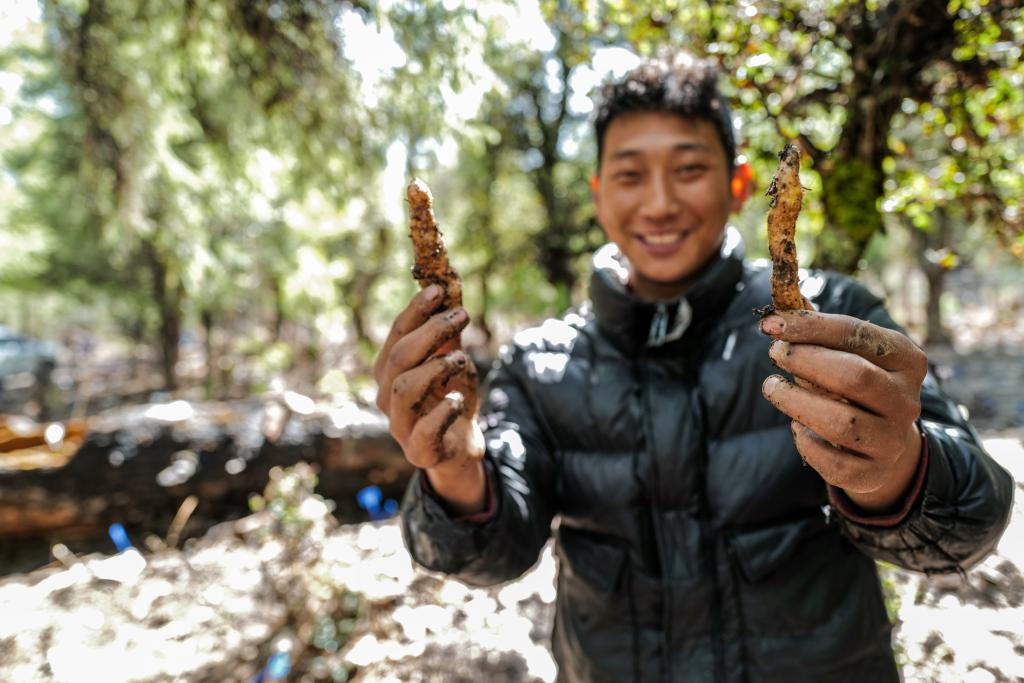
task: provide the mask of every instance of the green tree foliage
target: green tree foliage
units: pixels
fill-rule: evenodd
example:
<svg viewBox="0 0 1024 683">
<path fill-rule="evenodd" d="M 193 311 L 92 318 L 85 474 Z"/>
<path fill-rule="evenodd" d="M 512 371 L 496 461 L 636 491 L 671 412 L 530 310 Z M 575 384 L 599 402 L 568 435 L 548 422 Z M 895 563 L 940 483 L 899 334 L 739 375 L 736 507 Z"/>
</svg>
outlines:
<svg viewBox="0 0 1024 683">
<path fill-rule="evenodd" d="M 16 222 L 23 229 L 40 229 L 48 236 L 35 277 L 53 287 L 63 287 L 89 298 L 104 290 L 135 299 L 133 329 L 152 332 L 158 342 L 167 385 L 174 387 L 179 338 L 188 301 L 202 310 L 208 319 L 238 298 L 254 277 L 272 292 L 280 292 L 280 278 L 297 267 L 281 210 L 313 189 L 340 204 L 354 177 L 352 158 L 364 157 L 358 108 L 341 111 L 352 98 L 349 72 L 339 66 L 340 36 L 336 33 L 333 3 L 133 2 L 93 0 L 87 3 L 55 0 L 44 4 L 45 41 L 35 52 L 39 76 L 28 86 L 35 96 L 54 103 L 50 115 L 38 108 L 29 114 L 44 117 L 39 137 L 9 156 L 28 199 Z"/>
<path fill-rule="evenodd" d="M 211 365 L 232 346 L 262 358 L 268 372 L 306 361 L 315 370 L 365 371 L 392 318 L 414 293 L 402 190 L 411 175 L 423 177 L 435 191 L 438 214 L 465 282 L 466 303 L 486 343 L 526 320 L 562 310 L 579 294 L 587 256 L 601 240 L 587 189 L 595 161 L 584 95 L 598 77 L 593 60 L 599 49 L 624 46 L 645 55 L 668 43 L 721 60 L 758 176 L 769 176 L 784 138 L 800 140 L 809 161 L 804 181 L 812 189 L 800 226 L 815 237 L 815 264 L 845 270 L 856 268 L 870 239 L 887 224 L 904 223 L 921 232 L 921 251 L 947 267 L 965 230 L 987 229 L 1023 259 L 1021 122 L 1024 118 L 1023 22 L 1016 4 L 1004 0 L 932 2 L 744 0 L 735 3 L 665 0 L 647 4 L 540 1 L 546 31 L 516 31 L 524 6 L 502 0 L 479 3 L 184 0 L 45 0 L 40 19 L 0 51 L 0 222 L 0 284 L 24 292 L 50 292 L 103 309 L 128 337 L 152 344 L 173 387 L 181 335 L 195 329 Z M 738 223 L 757 254 L 764 220 L 759 197 Z"/>
<path fill-rule="evenodd" d="M 814 265 L 845 271 L 855 270 L 871 237 L 884 229 L 882 205 L 892 177 L 892 157 L 901 146 L 893 142 L 906 122 L 907 113 L 950 110 L 931 129 L 951 151 L 968 144 L 988 148 L 985 161 L 964 169 L 963 187 L 983 186 L 991 206 L 1018 207 L 1021 195 L 1007 178 L 1020 175 L 1018 161 L 992 154 L 992 149 L 1013 148 L 1022 112 L 1019 105 L 1020 81 L 1024 68 L 1020 59 L 1024 22 L 1019 4 L 1010 0 L 894 1 L 831 1 L 748 0 L 732 4 L 666 0 L 638 7 L 621 1 L 604 4 L 578 3 L 600 35 L 626 41 L 646 53 L 668 43 L 718 58 L 733 79 L 747 131 L 757 150 L 779 148 L 782 139 L 797 139 L 821 180 L 821 202 L 827 229 L 817 232 Z M 1018 240 L 1022 230 L 1016 212 L 992 211 L 992 224 L 1009 240 Z M 967 138 L 969 120 L 979 136 Z"/>
<path fill-rule="evenodd" d="M 18 118 L 37 122 L 30 143 L 5 150 L 7 166 L 15 174 L 23 202 L 10 221 L 24 235 L 42 236 L 30 266 L 7 278 L 22 287 L 35 284 L 94 301 L 106 291 L 124 312 L 123 330 L 134 337 L 151 339 L 160 352 L 167 386 L 174 387 L 180 333 L 189 316 L 201 322 L 208 336 L 214 326 L 237 327 L 238 318 L 265 319 L 271 341 L 278 338 L 285 319 L 313 319 L 319 311 L 347 303 L 357 337 L 366 338 L 365 302 L 378 274 L 388 268 L 392 226 L 375 209 L 378 199 L 369 191 L 385 164 L 384 150 L 397 137 L 415 146 L 430 134 L 443 135 L 443 104 L 437 85 L 451 80 L 463 41 L 453 40 L 468 13 L 439 9 L 424 15 L 403 4 L 381 14 L 373 7 L 313 0 L 302 2 L 203 0 L 140 3 L 123 0 L 54 0 L 44 3 L 41 35 L 6 55 L 28 74 Z M 366 106 L 359 77 L 345 56 L 344 14 L 396 26 L 409 58 L 381 90 L 381 106 Z"/>
<path fill-rule="evenodd" d="M 459 172 L 476 191 L 474 220 L 491 226 L 481 229 L 494 231 L 498 223 L 509 226 L 510 235 L 502 240 L 496 234 L 481 241 L 481 246 L 503 245 L 484 259 L 492 266 L 513 268 L 523 276 L 527 261 L 536 264 L 544 280 L 554 286 L 554 308 L 567 308 L 579 282 L 580 260 L 600 242 L 600 232 L 594 220 L 588 192 L 588 177 L 593 171 L 592 146 L 585 112 L 574 110 L 569 101 L 577 94 L 573 86 L 574 75 L 591 60 L 593 39 L 580 30 L 574 16 L 566 11 L 549 14 L 550 45 L 541 50 L 504 37 L 501 23 L 491 24 L 485 57 L 494 75 L 494 85 L 484 102 L 475 130 L 465 138 Z M 521 208 L 513 210 L 507 202 L 497 201 L 496 191 L 509 192 L 516 181 L 508 175 L 525 175 L 530 194 L 521 200 L 534 207 L 525 221 Z M 542 283 L 508 283 L 521 292 Z M 479 192 L 486 181 L 487 192 Z M 497 206 L 484 207 L 488 200 Z"/>
</svg>

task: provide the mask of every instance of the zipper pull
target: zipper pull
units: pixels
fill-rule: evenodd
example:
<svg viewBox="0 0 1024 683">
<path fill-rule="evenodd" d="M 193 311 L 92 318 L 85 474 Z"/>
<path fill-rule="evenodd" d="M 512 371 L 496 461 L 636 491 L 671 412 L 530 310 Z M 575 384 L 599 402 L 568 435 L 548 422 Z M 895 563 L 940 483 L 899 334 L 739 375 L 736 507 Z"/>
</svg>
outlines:
<svg viewBox="0 0 1024 683">
<path fill-rule="evenodd" d="M 666 303 L 658 303 L 650 328 L 647 343 L 647 347 L 655 347 L 663 345 L 667 334 L 669 318 L 668 309 Z"/>
</svg>

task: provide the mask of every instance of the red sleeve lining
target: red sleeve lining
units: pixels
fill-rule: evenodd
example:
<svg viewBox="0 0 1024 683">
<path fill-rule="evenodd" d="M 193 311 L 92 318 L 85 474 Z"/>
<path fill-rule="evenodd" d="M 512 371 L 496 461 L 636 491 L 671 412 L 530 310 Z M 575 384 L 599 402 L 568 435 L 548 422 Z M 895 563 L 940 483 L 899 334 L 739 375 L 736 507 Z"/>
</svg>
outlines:
<svg viewBox="0 0 1024 683">
<path fill-rule="evenodd" d="M 928 466 L 929 452 L 928 441 L 919 425 L 922 437 L 922 449 L 917 471 L 911 488 L 898 510 L 891 514 L 880 516 L 871 516 L 863 514 L 842 489 L 828 485 L 828 493 L 831 505 L 845 517 L 857 523 L 870 526 L 889 527 L 895 526 L 902 522 L 919 499 L 923 488 Z"/>
<path fill-rule="evenodd" d="M 484 509 L 480 512 L 467 515 L 456 516 L 448 515 L 452 521 L 467 521 L 480 524 L 490 521 L 496 513 L 496 498 L 493 479 L 488 467 L 483 467 L 487 483 Z M 448 507 L 444 500 L 434 490 L 425 472 L 421 470 L 420 483 L 423 494 L 429 496 L 438 502 L 447 511 Z"/>
</svg>

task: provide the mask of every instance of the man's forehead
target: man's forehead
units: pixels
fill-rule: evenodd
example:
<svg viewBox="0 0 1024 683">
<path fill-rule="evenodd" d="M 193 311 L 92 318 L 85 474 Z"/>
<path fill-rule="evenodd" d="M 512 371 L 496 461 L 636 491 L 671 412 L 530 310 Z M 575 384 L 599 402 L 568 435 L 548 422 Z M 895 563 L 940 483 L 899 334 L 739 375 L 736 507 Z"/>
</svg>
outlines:
<svg viewBox="0 0 1024 683">
<path fill-rule="evenodd" d="M 701 142 L 693 141 L 688 142 L 679 142 L 671 145 L 667 144 L 658 146 L 675 151 L 683 152 L 692 151 L 696 151 L 709 152 L 714 150 L 713 146 Z M 642 155 L 647 149 L 647 147 L 639 147 L 625 146 L 614 150 L 610 150 L 608 155 L 610 159 L 619 159 Z"/>
<path fill-rule="evenodd" d="M 685 117 L 665 112 L 630 112 L 614 119 L 605 134 L 604 155 L 607 159 L 624 158 L 652 151 L 714 151 L 721 145 L 715 125 L 706 119 Z"/>
</svg>

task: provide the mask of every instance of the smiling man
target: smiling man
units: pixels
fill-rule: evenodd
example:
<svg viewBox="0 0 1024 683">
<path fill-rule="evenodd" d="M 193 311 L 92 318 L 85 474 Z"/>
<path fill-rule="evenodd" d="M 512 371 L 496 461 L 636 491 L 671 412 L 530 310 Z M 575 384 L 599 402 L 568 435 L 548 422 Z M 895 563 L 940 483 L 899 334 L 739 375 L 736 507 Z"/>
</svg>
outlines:
<svg viewBox="0 0 1024 683">
<path fill-rule="evenodd" d="M 476 381 L 462 350 L 435 358 L 433 349 L 458 335 L 469 321 L 465 310 L 438 311 L 442 292 L 425 288 L 399 315 L 377 361 L 378 405 L 390 416 L 392 433 L 418 471 L 403 503 L 404 538 L 418 563 L 482 586 L 513 579 L 531 567 L 554 528 L 560 564 L 553 644 L 561 681 L 898 681 L 875 559 L 930 573 L 961 572 L 992 550 L 1008 520 L 1013 480 L 983 452 L 973 432 L 927 373 L 926 357 L 895 325 L 879 300 L 850 278 L 814 272 L 803 287 L 817 310 L 755 320 L 750 311 L 770 302 L 768 270 L 743 261 L 739 236 L 726 225 L 747 194 L 745 169 L 736 167 L 732 118 L 711 64 L 677 53 L 644 63 L 603 90 L 595 121 L 600 163 L 591 185 L 597 216 L 610 242 L 595 255 L 589 303 L 565 317 L 519 333 L 488 378 L 481 410 Z M 829 390 L 831 396 L 812 393 L 779 374 L 780 370 Z"/>
<path fill-rule="evenodd" d="M 623 113 L 608 124 L 604 132 L 600 175 L 592 185 L 597 217 L 609 241 L 618 246 L 624 259 L 632 266 L 630 286 L 638 296 L 651 300 L 676 299 L 694 282 L 721 246 L 728 215 L 740 209 L 743 197 L 730 193 L 733 163 L 713 123 L 705 119 L 686 119 L 669 112 L 636 111 Z"/>
</svg>

